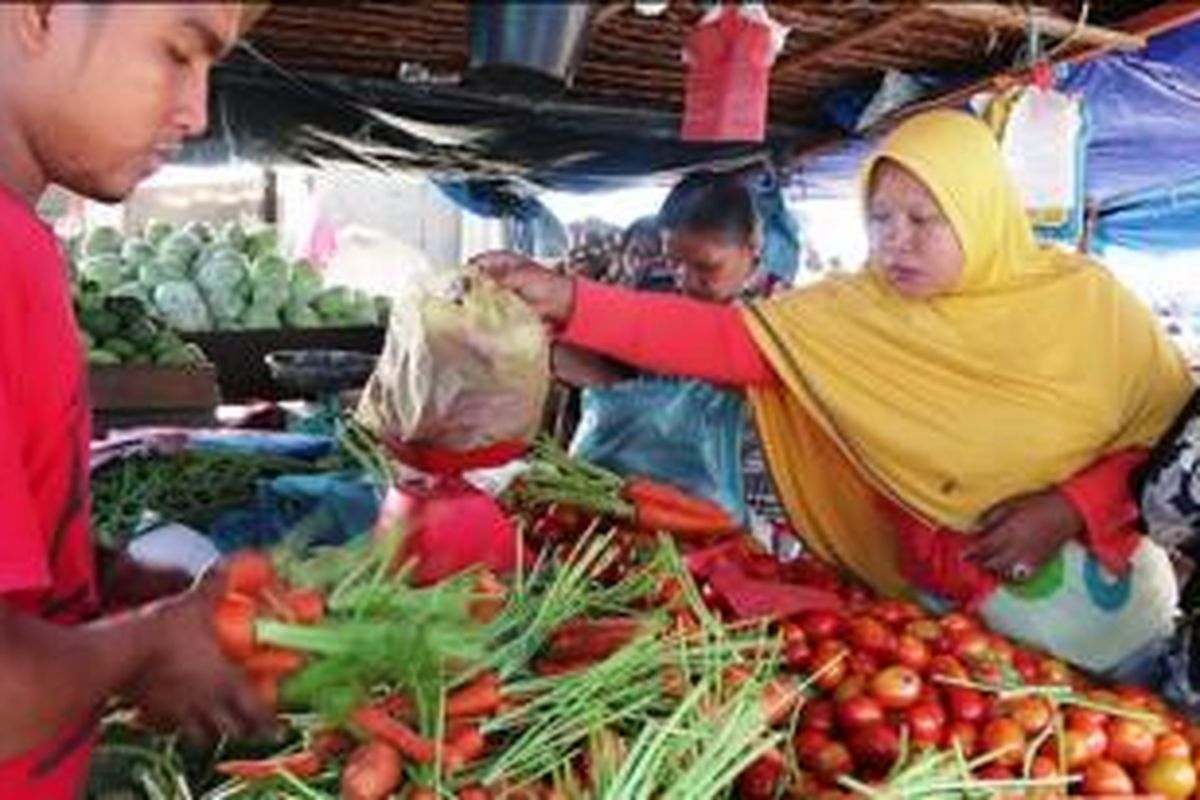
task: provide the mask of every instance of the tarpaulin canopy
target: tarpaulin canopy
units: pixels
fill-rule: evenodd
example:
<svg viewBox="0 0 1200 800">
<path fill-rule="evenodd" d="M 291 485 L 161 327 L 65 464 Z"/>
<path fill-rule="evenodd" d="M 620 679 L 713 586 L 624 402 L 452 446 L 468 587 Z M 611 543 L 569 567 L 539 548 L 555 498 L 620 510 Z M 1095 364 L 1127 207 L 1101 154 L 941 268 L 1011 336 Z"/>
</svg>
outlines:
<svg viewBox="0 0 1200 800">
<path fill-rule="evenodd" d="M 1115 54 L 1060 69 L 1058 88 L 1083 95 L 1088 116 L 1089 138 L 1085 164 L 1086 195 L 1096 219 L 1091 241 L 1097 247 L 1116 245 L 1132 249 L 1155 250 L 1200 249 L 1200 22 L 1194 22 L 1152 38 L 1144 51 L 1130 54 Z M 827 151 L 802 161 L 794 191 L 801 197 L 850 196 L 854 191 L 856 171 L 871 147 L 870 139 L 852 138 Z"/>
</svg>

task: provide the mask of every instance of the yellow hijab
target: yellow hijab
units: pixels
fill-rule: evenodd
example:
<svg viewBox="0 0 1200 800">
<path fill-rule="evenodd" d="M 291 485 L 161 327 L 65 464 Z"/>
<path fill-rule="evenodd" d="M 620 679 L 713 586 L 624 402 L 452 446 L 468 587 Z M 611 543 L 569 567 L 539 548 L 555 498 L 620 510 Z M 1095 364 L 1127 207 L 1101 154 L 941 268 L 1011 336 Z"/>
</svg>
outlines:
<svg viewBox="0 0 1200 800">
<path fill-rule="evenodd" d="M 871 269 L 751 305 L 744 311 L 753 336 L 781 378 L 783 386 L 751 390 L 750 398 L 770 468 L 789 514 L 815 552 L 842 564 L 882 591 L 901 592 L 892 531 L 880 509 L 882 494 L 925 520 L 969 532 L 984 511 L 1004 498 L 1053 486 L 1111 451 L 1155 442 L 1184 403 L 1192 387 L 1187 368 L 1148 311 L 1103 268 L 1085 257 L 1037 244 L 992 134 L 983 123 L 964 113 L 937 110 L 908 120 L 894 131 L 864 167 L 864 195 L 873 169 L 881 158 L 893 159 L 917 176 L 931 191 L 958 236 L 964 255 L 963 276 L 955 291 L 926 301 L 907 300 L 895 292 Z"/>
</svg>

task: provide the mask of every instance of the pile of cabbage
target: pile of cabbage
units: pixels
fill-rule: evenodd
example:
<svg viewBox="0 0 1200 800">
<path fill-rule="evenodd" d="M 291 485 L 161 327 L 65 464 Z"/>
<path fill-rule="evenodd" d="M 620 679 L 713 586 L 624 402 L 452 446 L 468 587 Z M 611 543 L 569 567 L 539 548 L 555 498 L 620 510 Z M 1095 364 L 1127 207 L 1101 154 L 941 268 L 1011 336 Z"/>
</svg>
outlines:
<svg viewBox="0 0 1200 800">
<path fill-rule="evenodd" d="M 192 222 L 177 227 L 165 222 L 150 222 L 138 236 L 125 237 L 115 227 L 99 226 L 69 244 L 76 276 L 98 287 L 105 296 L 138 298 L 171 327 L 182 332 L 259 329 L 374 326 L 382 324 L 387 312 L 382 301 L 346 287 L 324 287 L 319 270 L 307 260 L 290 261 L 279 254 L 276 230 L 266 226 L 252 232 L 235 223 L 217 229 L 206 223 Z"/>
</svg>

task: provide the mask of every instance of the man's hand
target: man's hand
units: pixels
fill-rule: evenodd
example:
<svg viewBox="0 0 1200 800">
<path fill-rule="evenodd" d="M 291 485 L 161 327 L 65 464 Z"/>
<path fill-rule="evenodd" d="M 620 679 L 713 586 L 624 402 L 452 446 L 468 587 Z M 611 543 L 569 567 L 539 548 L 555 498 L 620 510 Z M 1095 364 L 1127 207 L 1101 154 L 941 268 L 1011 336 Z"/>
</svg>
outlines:
<svg viewBox="0 0 1200 800">
<path fill-rule="evenodd" d="M 1069 541 L 1084 531 L 1085 522 L 1070 500 L 1062 492 L 1053 489 L 1015 497 L 1000 503 L 987 511 L 981 519 L 982 530 L 965 550 L 966 556 L 993 572 L 1003 580 L 1020 583 L 1029 579 Z"/>
<path fill-rule="evenodd" d="M 565 324 L 570 317 L 574 302 L 574 282 L 572 278 L 555 273 L 519 254 L 507 251 L 491 251 L 470 258 L 470 265 L 478 269 L 501 285 L 519 295 L 545 322 L 556 326 Z"/>
<path fill-rule="evenodd" d="M 191 591 L 146 608 L 148 633 L 155 637 L 147 667 L 131 688 L 129 697 L 154 723 L 179 728 L 187 738 L 201 742 L 211 741 L 220 736 L 234 737 L 260 735 L 270 732 L 273 724 L 272 714 L 254 694 L 241 670 L 223 654 L 215 638 L 214 613 L 224 585 L 219 574 L 210 574 Z"/>
<path fill-rule="evenodd" d="M 167 597 L 183 593 L 194 584 L 193 576 L 183 569 L 156 568 L 140 563 L 123 550 L 119 552 L 102 551 L 97 555 L 100 567 L 102 603 L 106 611 L 112 611 L 140 606 Z"/>
</svg>

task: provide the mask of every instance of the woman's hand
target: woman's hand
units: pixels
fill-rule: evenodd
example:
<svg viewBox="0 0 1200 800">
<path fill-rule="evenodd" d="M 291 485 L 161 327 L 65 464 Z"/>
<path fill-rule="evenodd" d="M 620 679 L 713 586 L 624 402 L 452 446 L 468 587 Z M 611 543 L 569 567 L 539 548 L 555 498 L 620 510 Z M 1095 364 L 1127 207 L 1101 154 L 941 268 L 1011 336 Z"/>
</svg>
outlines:
<svg viewBox="0 0 1200 800">
<path fill-rule="evenodd" d="M 1084 531 L 1085 522 L 1071 501 L 1061 492 L 1051 489 L 1008 499 L 989 509 L 981 518 L 982 529 L 966 549 L 965 555 L 1006 581 L 1021 583 L 1032 577 L 1069 541 Z"/>
<path fill-rule="evenodd" d="M 543 320 L 552 325 L 558 326 L 566 323 L 570 317 L 574 301 L 574 281 L 569 277 L 558 274 L 517 253 L 506 251 L 490 251 L 471 258 L 469 264 L 485 273 L 498 283 L 521 296 Z"/>
</svg>

